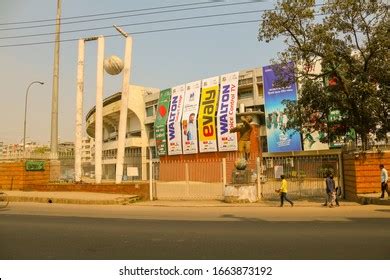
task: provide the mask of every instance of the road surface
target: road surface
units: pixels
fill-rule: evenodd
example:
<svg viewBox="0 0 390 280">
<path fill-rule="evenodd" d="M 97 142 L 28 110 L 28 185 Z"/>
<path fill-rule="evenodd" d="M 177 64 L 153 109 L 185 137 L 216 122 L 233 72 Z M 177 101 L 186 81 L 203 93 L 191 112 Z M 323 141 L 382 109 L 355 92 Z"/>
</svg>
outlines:
<svg viewBox="0 0 390 280">
<path fill-rule="evenodd" d="M 321 207 L 168 207 L 127 205 L 123 206 L 65 205 L 59 204 L 13 203 L 10 208 L 0 211 L 0 259 L 139 259 L 143 260 L 148 259 L 390 259 L 390 207 L 369 205 L 363 206 L 349 206 L 332 209 Z"/>
</svg>

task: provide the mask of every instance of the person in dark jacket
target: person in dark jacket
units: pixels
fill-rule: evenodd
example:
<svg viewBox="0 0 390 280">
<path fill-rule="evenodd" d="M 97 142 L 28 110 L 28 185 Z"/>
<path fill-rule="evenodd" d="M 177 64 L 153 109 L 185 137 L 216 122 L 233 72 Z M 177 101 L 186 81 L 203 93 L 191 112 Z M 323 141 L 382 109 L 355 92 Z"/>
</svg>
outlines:
<svg viewBox="0 0 390 280">
<path fill-rule="evenodd" d="M 326 188 L 327 198 L 325 203 L 324 206 L 328 206 L 328 203 L 330 208 L 334 208 L 335 203 L 338 207 L 339 205 L 336 195 L 336 189 L 335 184 L 332 173 L 329 173 L 326 179 Z"/>
</svg>

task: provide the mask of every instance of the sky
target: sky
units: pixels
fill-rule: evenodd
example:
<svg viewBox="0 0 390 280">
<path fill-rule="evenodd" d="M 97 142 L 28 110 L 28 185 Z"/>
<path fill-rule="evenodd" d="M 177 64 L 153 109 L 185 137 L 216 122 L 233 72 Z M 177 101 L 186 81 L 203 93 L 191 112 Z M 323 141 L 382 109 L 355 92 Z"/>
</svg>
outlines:
<svg viewBox="0 0 390 280">
<path fill-rule="evenodd" d="M 112 0 L 108 1 L 62 0 L 62 19 L 61 32 L 85 29 L 93 30 L 61 34 L 61 40 L 76 39 L 75 41 L 62 42 L 60 46 L 59 102 L 58 117 L 60 142 L 67 141 L 74 141 L 76 94 L 77 39 L 91 36 L 119 34 L 111 26 L 115 24 L 122 27 L 129 34 L 163 29 L 241 21 L 259 20 L 257 22 L 181 30 L 152 32 L 132 35 L 133 39 L 132 61 L 130 83 L 137 85 L 162 89 L 226 73 L 268 65 L 284 47 L 281 41 L 266 43 L 257 40 L 259 22 L 263 9 L 271 9 L 274 5 L 275 0 L 268 0 L 251 3 L 247 0 L 204 1 L 186 0 L 146 0 L 142 1 Z M 0 78 L 0 142 L 11 143 L 21 143 L 23 139 L 24 106 L 27 87 L 32 81 L 43 81 L 45 85 L 35 84 L 31 86 L 28 95 L 26 140 L 36 141 L 41 144 L 48 144 L 50 140 L 53 62 L 54 58 L 54 43 L 48 43 L 35 45 L 3 47 L 7 45 L 54 41 L 54 34 L 20 38 L 3 38 L 13 36 L 32 35 L 55 32 L 54 22 L 50 21 L 20 24 L 9 24 L 14 22 L 55 19 L 57 0 L 0 0 L 0 59 L 2 66 Z M 96 42 L 91 42 L 86 45 L 85 72 L 84 120 L 86 113 L 95 105 L 96 77 L 96 62 L 97 46 Z M 105 39 L 105 57 L 116 55 L 122 58 L 124 51 L 124 39 L 120 36 Z M 104 98 L 121 90 L 122 75 L 110 76 L 105 73 L 104 84 Z M 150 9 L 152 8 L 195 3 L 199 5 L 170 8 L 175 9 L 192 8 L 193 10 L 160 13 L 169 9 Z M 207 16 L 206 18 L 159 23 L 136 25 L 134 24 L 160 20 L 194 17 Z M 141 12 L 91 17 L 83 17 L 87 15 L 134 10 L 145 9 Z M 216 17 L 215 14 L 243 12 L 252 10 L 254 13 Z M 232 4 L 241 3 L 236 5 L 203 9 L 193 9 L 202 6 Z M 95 21 L 67 24 L 67 22 L 86 19 Z M 126 17 L 95 20 L 98 18 L 120 16 Z M 151 13 L 155 14 L 134 16 L 135 13 Z M 65 18 L 81 16 L 75 19 Z M 50 25 L 31 28 L 38 25 Z M 101 27 L 109 27 L 105 29 L 95 29 Z"/>
</svg>

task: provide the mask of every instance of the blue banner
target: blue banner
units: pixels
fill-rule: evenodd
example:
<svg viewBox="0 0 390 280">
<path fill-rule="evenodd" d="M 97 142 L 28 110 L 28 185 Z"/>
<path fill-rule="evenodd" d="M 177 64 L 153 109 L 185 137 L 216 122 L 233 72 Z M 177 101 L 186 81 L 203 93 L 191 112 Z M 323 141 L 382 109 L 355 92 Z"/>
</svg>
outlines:
<svg viewBox="0 0 390 280">
<path fill-rule="evenodd" d="M 265 114 L 268 148 L 268 152 L 277 152 L 300 151 L 302 150 L 301 139 L 300 133 L 295 130 L 290 129 L 285 131 L 283 130 L 286 126 L 288 120 L 287 115 L 283 113 L 285 107 L 282 103 L 283 100 L 297 100 L 297 96 L 295 79 L 291 79 L 293 73 L 285 73 L 289 80 L 294 80 L 287 86 L 282 88 L 275 86 L 275 83 L 278 79 L 274 72 L 273 66 L 263 66 L 263 82 L 264 92 Z M 291 62 L 285 69 L 292 69 L 293 64 Z"/>
</svg>

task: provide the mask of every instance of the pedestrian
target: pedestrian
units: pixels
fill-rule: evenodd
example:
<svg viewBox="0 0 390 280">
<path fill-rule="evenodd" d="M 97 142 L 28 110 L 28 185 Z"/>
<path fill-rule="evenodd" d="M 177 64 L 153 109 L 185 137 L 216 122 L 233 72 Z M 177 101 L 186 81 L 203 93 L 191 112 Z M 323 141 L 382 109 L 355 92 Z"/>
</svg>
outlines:
<svg viewBox="0 0 390 280">
<path fill-rule="evenodd" d="M 329 203 L 329 207 L 333 207 L 334 202 L 337 205 L 335 206 L 340 206 L 338 201 L 337 192 L 337 188 L 335 187 L 335 183 L 333 178 L 333 174 L 331 173 L 332 172 L 328 173 L 326 180 L 326 199 L 324 204 L 322 205 L 324 206 L 328 206 Z"/>
<path fill-rule="evenodd" d="M 381 194 L 380 198 L 384 198 L 385 194 L 385 190 L 387 192 L 389 199 L 390 197 L 390 190 L 388 188 L 388 171 L 385 169 L 384 164 L 380 164 L 379 167 L 381 171 Z"/>
<path fill-rule="evenodd" d="M 325 204 L 324 204 L 325 206 L 329 204 L 329 208 L 333 208 L 335 203 L 336 203 L 336 190 L 335 183 L 333 179 L 333 174 L 331 173 L 329 173 L 326 179 L 326 186 L 327 200 Z M 338 202 L 337 200 L 337 205 L 339 205 Z"/>
<path fill-rule="evenodd" d="M 293 208 L 294 204 L 291 200 L 288 199 L 287 194 L 287 180 L 286 180 L 284 175 L 281 175 L 280 178 L 282 179 L 281 184 L 281 186 L 279 190 L 277 191 L 280 193 L 280 197 L 281 201 L 280 207 L 283 207 L 284 201 L 284 200 L 288 201 L 291 205 Z"/>
</svg>

